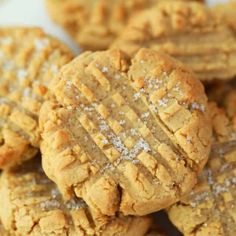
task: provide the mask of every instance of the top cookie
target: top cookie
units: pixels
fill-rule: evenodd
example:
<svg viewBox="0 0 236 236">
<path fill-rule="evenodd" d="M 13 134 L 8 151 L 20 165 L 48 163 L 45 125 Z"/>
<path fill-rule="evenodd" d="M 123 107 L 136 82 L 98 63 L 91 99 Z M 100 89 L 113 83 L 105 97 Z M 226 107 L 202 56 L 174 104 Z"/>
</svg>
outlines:
<svg viewBox="0 0 236 236">
<path fill-rule="evenodd" d="M 46 0 L 46 6 L 53 20 L 61 25 L 71 34 L 82 48 L 92 50 L 96 50 L 107 49 L 114 40 L 122 31 L 131 15 L 133 15 L 140 10 L 150 7 L 160 0 L 89 0 L 85 1 L 83 0 Z"/>
<path fill-rule="evenodd" d="M 215 104 L 211 104 L 212 117 L 212 121 L 214 128 L 214 142 L 210 158 L 205 169 L 199 178 L 198 184 L 194 187 L 193 191 L 184 198 L 178 203 L 171 207 L 168 212 L 171 220 L 179 229 L 184 235 L 195 236 L 207 235 L 222 236 L 232 236 L 236 235 L 236 153 L 236 115 L 235 96 L 233 101 L 230 95 L 227 99 L 231 105 L 225 107 L 225 110 L 219 109 Z M 231 90 L 236 94 L 236 89 Z M 224 100 L 223 95 L 220 100 Z M 234 116 L 232 112 L 234 106 Z"/>
<path fill-rule="evenodd" d="M 37 151 L 36 147 L 40 146 L 39 145 L 38 116 L 39 110 L 44 99 L 47 95 L 47 87 L 52 78 L 61 66 L 68 62 L 72 57 L 70 50 L 59 41 L 45 34 L 42 30 L 35 28 L 1 28 L 0 31 L 0 168 L 8 168 L 24 160 L 31 158 Z"/>
<path fill-rule="evenodd" d="M 212 13 L 212 11 L 202 4 L 194 2 L 186 2 L 178 1 L 172 2 L 166 1 L 158 4 L 150 9 L 145 10 L 131 19 L 123 33 L 110 48 L 118 48 L 131 55 L 138 51 L 141 47 L 145 47 L 166 52 L 171 55 L 180 60 L 193 69 L 197 76 L 202 80 L 220 79 L 224 80 L 229 79 L 236 75 L 236 62 L 235 58 L 236 50 L 236 38 L 232 29 Z"/>
<path fill-rule="evenodd" d="M 122 52 L 115 50 L 94 53 L 88 52 L 81 55 L 70 63 L 66 65 L 54 79 L 51 87 L 57 101 L 45 103 L 41 110 L 40 119 L 43 141 L 41 147 L 43 155 L 43 167 L 48 176 L 55 181 L 64 195 L 70 197 L 74 193 L 85 200 L 90 207 L 107 215 L 114 215 L 118 210 L 125 214 L 144 215 L 166 207 L 179 199 L 182 195 L 190 190 L 195 183 L 197 174 L 201 171 L 207 159 L 210 148 L 211 132 L 211 126 L 208 119 L 207 99 L 202 85 L 186 67 L 168 56 L 149 49 L 141 49 L 132 59 L 125 56 Z"/>
<path fill-rule="evenodd" d="M 5 171 L 0 178 L 0 192 L 1 196 L 0 203 L 0 216 L 4 225 L 11 235 L 24 236 L 28 235 L 33 236 L 102 236 L 131 236 L 135 235 L 140 236 L 144 236 L 151 224 L 151 219 L 149 216 L 141 217 L 125 216 L 119 215 L 112 217 L 107 217 L 92 211 L 88 207 L 82 200 L 74 199 L 68 202 L 63 202 L 61 195 L 53 182 L 48 179 L 42 171 L 41 167 L 37 159 L 35 159 L 9 171 Z"/>
</svg>

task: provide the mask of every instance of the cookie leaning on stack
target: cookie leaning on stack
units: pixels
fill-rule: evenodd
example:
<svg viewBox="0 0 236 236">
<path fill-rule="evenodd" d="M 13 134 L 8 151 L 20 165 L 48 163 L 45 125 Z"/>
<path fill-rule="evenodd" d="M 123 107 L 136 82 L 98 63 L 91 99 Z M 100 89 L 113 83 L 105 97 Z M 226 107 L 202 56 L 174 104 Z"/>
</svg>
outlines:
<svg viewBox="0 0 236 236">
<path fill-rule="evenodd" d="M 68 62 L 72 59 L 72 55 L 69 49 L 58 40 L 47 35 L 40 29 L 35 28 L 0 28 L 0 76 L 1 80 L 0 87 L 0 169 L 5 169 L 13 166 L 33 157 L 38 150 L 40 137 L 38 126 L 38 113 L 43 102 L 48 96 L 48 85 L 55 73 L 59 70 L 61 66 Z"/>
<path fill-rule="evenodd" d="M 222 92 L 221 99 L 217 96 L 220 101 L 220 104 L 224 106 L 224 109 L 217 108 L 215 104 L 211 104 L 212 119 L 214 134 L 214 142 L 210 158 L 204 170 L 200 176 L 198 183 L 191 193 L 189 194 L 178 203 L 171 207 L 168 211 L 171 221 L 186 235 L 212 235 L 219 236 L 223 235 L 232 236 L 236 235 L 236 157 L 236 102 L 236 87 L 232 84 L 230 90 L 226 98 Z M 223 87 L 221 91 L 225 89 Z"/>
<path fill-rule="evenodd" d="M 122 34 L 110 48 L 117 48 L 122 50 L 130 55 L 134 55 L 141 47 L 147 47 L 159 51 L 163 51 L 178 59 L 194 70 L 198 78 L 204 81 L 208 81 L 214 79 L 228 80 L 236 75 L 236 36 L 232 28 L 219 17 L 211 10 L 202 4 L 194 2 L 174 1 L 176 2 L 163 1 L 150 9 L 144 10 L 132 18 Z"/>
<path fill-rule="evenodd" d="M 122 52 L 115 50 L 100 52 L 86 52 L 65 66 L 54 79 L 51 85 L 52 93 L 56 96 L 56 101 L 46 102 L 43 106 L 40 113 L 40 124 L 43 139 L 41 149 L 43 156 L 43 167 L 47 175 L 56 183 L 64 196 L 70 198 L 73 194 L 84 199 L 92 209 L 106 215 L 113 215 L 120 211 L 125 214 L 144 215 L 164 208 L 175 202 L 192 188 L 196 181 L 197 176 L 205 164 L 210 149 L 211 129 L 208 114 L 207 100 L 202 85 L 189 70 L 180 63 L 166 55 L 147 49 L 141 49 L 133 58 L 129 58 Z"/>
</svg>

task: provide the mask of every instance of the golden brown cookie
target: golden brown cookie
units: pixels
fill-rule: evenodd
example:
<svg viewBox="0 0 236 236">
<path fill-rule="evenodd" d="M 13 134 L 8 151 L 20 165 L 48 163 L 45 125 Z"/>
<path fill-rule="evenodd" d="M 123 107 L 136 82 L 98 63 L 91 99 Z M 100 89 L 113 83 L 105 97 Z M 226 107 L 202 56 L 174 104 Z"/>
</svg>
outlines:
<svg viewBox="0 0 236 236">
<path fill-rule="evenodd" d="M 230 118 L 225 110 L 219 109 L 215 104 L 211 104 L 212 108 L 212 118 L 214 134 L 214 142 L 210 158 L 205 169 L 199 178 L 198 184 L 194 187 L 193 191 L 184 198 L 178 203 L 171 207 L 168 212 L 171 220 L 185 236 L 204 236 L 208 235 L 221 236 L 236 236 L 236 113 Z M 234 108 L 236 107 L 236 103 L 234 103 Z"/>
<path fill-rule="evenodd" d="M 145 47 L 165 52 L 173 56 L 183 62 L 194 70 L 198 78 L 205 81 L 206 80 L 219 79 L 224 80 L 229 79 L 236 75 L 236 36 L 231 28 L 212 13 L 212 11 L 202 4 L 194 2 L 188 2 L 176 1 L 174 2 L 164 1 L 149 9 L 144 11 L 132 18 L 122 34 L 111 47 L 121 49 L 130 55 L 134 55 L 140 48 Z"/>
<path fill-rule="evenodd" d="M 71 197 L 74 193 L 79 197 L 83 198 L 90 207 L 106 215 L 113 215 L 120 210 L 123 214 L 144 215 L 164 208 L 177 201 L 182 195 L 190 190 L 196 181 L 196 176 L 202 169 L 207 159 L 210 148 L 211 132 L 211 126 L 208 119 L 207 99 L 202 85 L 188 69 L 178 62 L 168 56 L 149 49 L 142 49 L 131 59 L 123 53 L 117 50 L 113 50 L 92 53 L 86 52 L 65 66 L 54 79 L 51 88 L 58 101 L 46 102 L 40 111 L 40 123 L 43 140 L 41 147 L 43 155 L 43 167 L 47 175 L 57 183 L 61 192 L 67 197 Z"/>
<path fill-rule="evenodd" d="M 0 178 L 0 216 L 5 228 L 13 235 L 24 236 L 28 235 L 37 236 L 45 235 L 81 236 L 133 236 L 133 235 L 142 236 L 146 233 L 151 223 L 151 219 L 147 216 L 143 217 L 124 216 L 120 215 L 109 217 L 91 211 L 83 201 L 78 199 L 74 199 L 67 202 L 63 202 L 61 195 L 53 182 L 52 182 L 45 176 L 37 159 L 23 163 L 25 164 L 9 171 L 5 171 Z"/>
<path fill-rule="evenodd" d="M 37 151 L 39 144 L 38 115 L 39 110 L 43 101 L 47 95 L 47 90 L 48 84 L 58 69 L 72 58 L 72 54 L 66 46 L 57 40 L 45 34 L 41 29 L 35 28 L 16 28 L 0 28 L 0 168 L 8 168 L 18 163 L 33 157 Z"/>
<path fill-rule="evenodd" d="M 236 1 L 234 0 L 233 0 L 223 4 L 218 4 L 212 8 L 214 14 L 222 20 L 227 22 L 230 26 L 231 27 L 236 31 Z"/>
<path fill-rule="evenodd" d="M 57 23 L 63 26 L 82 48 L 92 50 L 96 50 L 107 49 L 110 45 L 122 31 L 131 15 L 133 15 L 142 9 L 150 7 L 160 0 L 96 0 L 45 0 L 47 8 L 53 20 Z"/>
</svg>

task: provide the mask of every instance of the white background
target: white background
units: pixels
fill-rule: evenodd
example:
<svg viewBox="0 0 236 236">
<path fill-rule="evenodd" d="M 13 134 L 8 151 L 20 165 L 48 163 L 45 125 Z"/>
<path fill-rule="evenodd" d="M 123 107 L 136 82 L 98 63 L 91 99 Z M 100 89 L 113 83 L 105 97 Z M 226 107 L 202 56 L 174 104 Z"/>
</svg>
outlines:
<svg viewBox="0 0 236 236">
<path fill-rule="evenodd" d="M 45 9 L 44 0 L 0 0 L 0 26 L 13 25 L 20 26 L 24 25 L 25 26 L 39 26 L 43 28 L 46 32 L 59 38 L 70 46 L 76 54 L 80 51 L 73 42 L 73 40 L 58 26 L 53 23 L 50 19 Z M 218 2 L 223 2 L 228 0 L 208 0 L 209 5 L 212 5 Z"/>
</svg>

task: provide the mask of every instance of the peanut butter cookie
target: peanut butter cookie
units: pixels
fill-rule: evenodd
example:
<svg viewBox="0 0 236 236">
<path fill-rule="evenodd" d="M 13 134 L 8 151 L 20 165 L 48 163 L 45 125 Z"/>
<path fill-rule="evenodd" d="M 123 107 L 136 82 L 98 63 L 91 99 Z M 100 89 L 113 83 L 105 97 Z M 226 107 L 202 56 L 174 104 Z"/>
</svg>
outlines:
<svg viewBox="0 0 236 236">
<path fill-rule="evenodd" d="M 228 111 L 220 109 L 214 104 L 211 104 L 212 108 L 212 117 L 214 128 L 214 142 L 210 158 L 205 169 L 199 178 L 199 182 L 194 188 L 192 192 L 178 203 L 171 207 L 168 212 L 171 220 L 185 236 L 203 236 L 207 235 L 222 236 L 232 236 L 236 235 L 236 114 L 235 110 L 236 106 L 235 99 L 234 104 L 234 116 L 229 115 Z M 233 111 L 230 107 L 229 111 Z"/>
<path fill-rule="evenodd" d="M 208 157 L 211 141 L 211 127 L 208 117 L 207 99 L 202 85 L 188 69 L 178 62 L 168 56 L 149 49 L 141 49 L 133 58 L 129 58 L 119 50 L 113 50 L 92 53 L 86 52 L 65 66 L 53 81 L 51 89 L 57 101 L 46 102 L 43 106 L 40 113 L 40 124 L 43 139 L 41 149 L 43 156 L 43 167 L 47 175 L 56 183 L 64 196 L 70 198 L 73 194 L 84 199 L 91 208 L 105 215 L 113 215 L 120 210 L 123 214 L 144 215 L 164 208 L 177 201 L 180 197 L 191 189 L 196 182 L 196 176 L 202 169 Z"/>
<path fill-rule="evenodd" d="M 69 33 L 78 43 L 81 48 L 92 50 L 96 50 L 107 49 L 114 40 L 122 31 L 131 15 L 136 15 L 134 14 L 141 10 L 150 7 L 160 0 L 112 0 L 86 0 L 88 1 L 80 0 L 46 0 L 46 6 L 53 20 L 64 27 Z"/>
<path fill-rule="evenodd" d="M 37 159 L 29 161 L 18 167 L 3 173 L 0 179 L 0 192 L 1 196 L 0 203 L 0 216 L 5 228 L 13 235 L 24 236 L 28 235 L 39 236 L 43 235 L 86 236 L 134 236 L 132 235 L 144 236 L 151 224 L 151 219 L 147 216 L 143 217 L 125 216 L 119 215 L 112 217 L 104 216 L 91 211 L 83 201 L 78 199 L 71 200 L 67 202 L 63 202 L 62 198 L 54 183 L 47 178 L 43 172 Z"/>
<path fill-rule="evenodd" d="M 208 80 L 217 79 L 226 80 L 231 78 L 236 75 L 236 37 L 234 31 L 226 23 L 215 16 L 212 11 L 202 4 L 194 2 L 188 2 L 176 1 L 174 2 L 164 1 L 149 9 L 143 11 L 131 19 L 121 36 L 117 40 L 111 47 L 121 49 L 130 55 L 134 55 L 140 48 L 144 47 L 153 49 L 159 51 L 163 51 L 173 56 L 183 62 L 194 70 L 198 78 L 202 80 Z"/>
<path fill-rule="evenodd" d="M 48 84 L 58 69 L 72 58 L 72 55 L 68 48 L 55 39 L 47 35 L 41 30 L 37 28 L 1 28 L 0 31 L 0 168 L 8 168 L 16 164 L 33 157 L 37 151 L 39 144 L 38 117 L 38 113 L 42 103 L 47 94 L 47 88 Z"/>
</svg>

